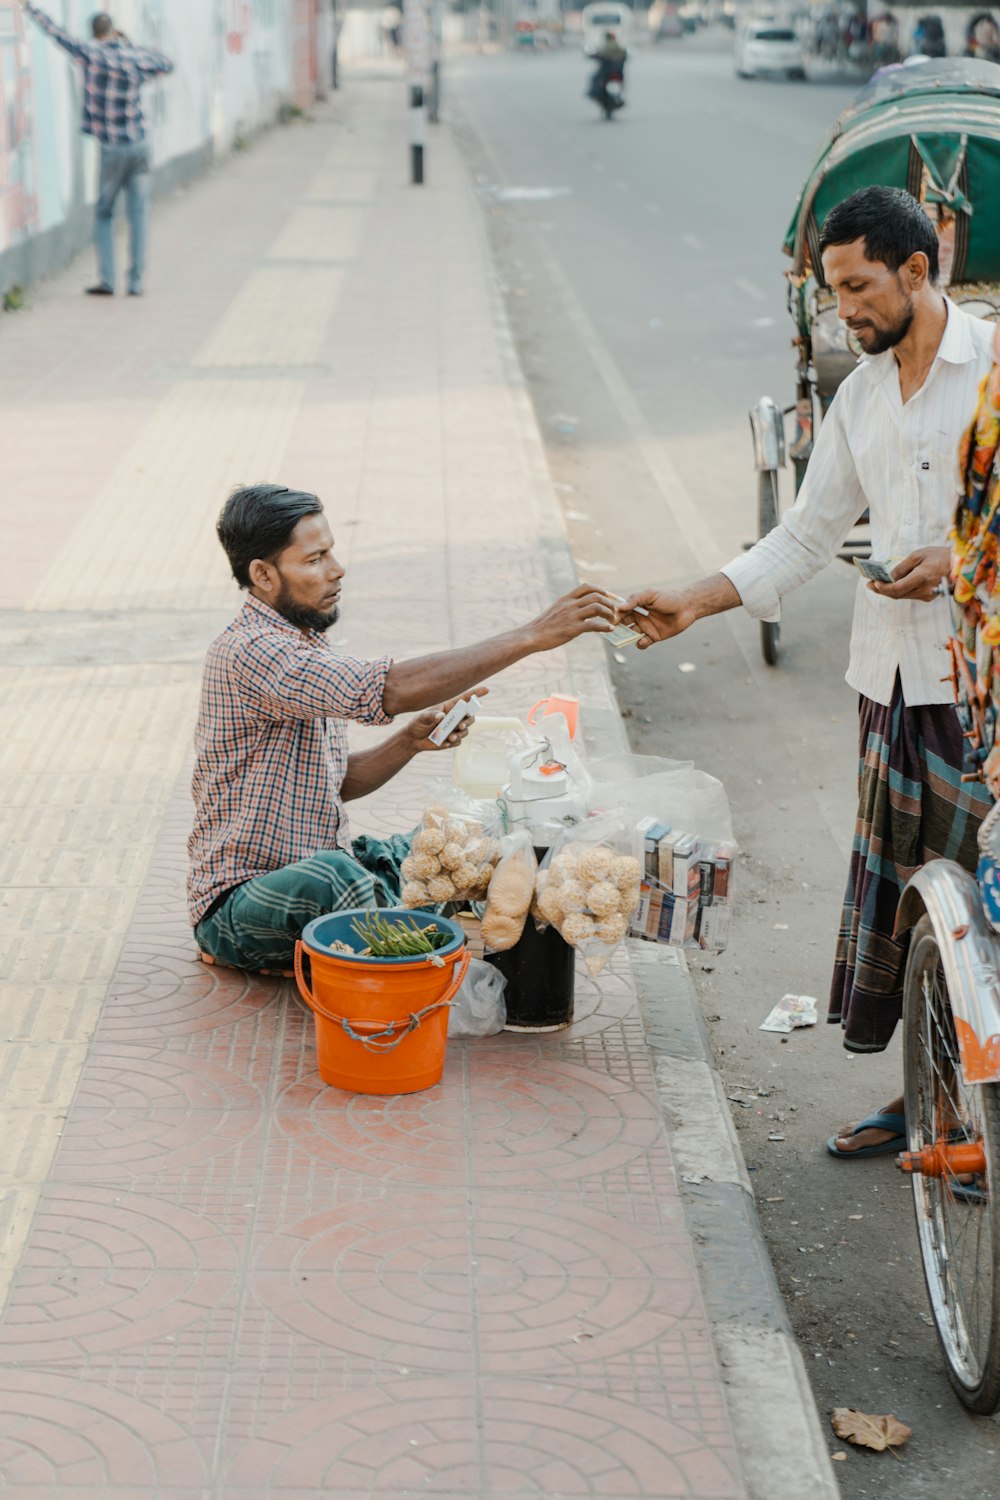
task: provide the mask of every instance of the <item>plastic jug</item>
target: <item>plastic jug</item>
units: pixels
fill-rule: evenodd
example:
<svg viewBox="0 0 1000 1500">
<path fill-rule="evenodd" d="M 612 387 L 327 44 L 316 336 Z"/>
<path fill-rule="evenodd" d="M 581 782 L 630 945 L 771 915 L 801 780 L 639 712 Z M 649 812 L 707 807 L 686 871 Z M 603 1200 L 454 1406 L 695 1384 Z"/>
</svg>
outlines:
<svg viewBox="0 0 1000 1500">
<path fill-rule="evenodd" d="M 538 737 L 519 718 L 479 716 L 473 722 L 466 737 L 455 752 L 453 766 L 453 781 L 470 796 L 479 799 L 496 799 L 509 777 L 509 766 L 512 755 L 518 750 L 537 742 Z"/>
</svg>

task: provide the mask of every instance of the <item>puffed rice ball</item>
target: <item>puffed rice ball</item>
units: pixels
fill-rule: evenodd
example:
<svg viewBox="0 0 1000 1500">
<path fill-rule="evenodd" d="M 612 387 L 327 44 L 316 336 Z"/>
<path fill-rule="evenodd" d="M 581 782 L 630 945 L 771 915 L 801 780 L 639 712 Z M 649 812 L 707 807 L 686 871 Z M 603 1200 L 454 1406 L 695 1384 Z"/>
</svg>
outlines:
<svg viewBox="0 0 1000 1500">
<path fill-rule="evenodd" d="M 642 874 L 638 860 L 631 856 L 619 856 L 612 860 L 606 871 L 605 878 L 623 890 L 639 884 Z"/>
<path fill-rule="evenodd" d="M 596 925 L 591 917 L 581 912 L 571 912 L 564 918 L 561 928 L 561 932 L 565 941 L 574 946 L 594 937 L 596 933 Z"/>
<path fill-rule="evenodd" d="M 587 904 L 590 910 L 602 917 L 608 917 L 621 911 L 621 895 L 617 888 L 608 881 L 598 880 L 590 886 L 588 895 Z"/>
<path fill-rule="evenodd" d="M 491 882 L 494 871 L 494 866 L 486 864 L 478 871 L 476 883 L 474 890 L 476 895 L 485 894 Z"/>
<path fill-rule="evenodd" d="M 415 876 L 414 861 L 414 856 L 408 855 L 402 860 L 400 868 L 401 873 L 405 879 L 411 879 Z"/>
<path fill-rule="evenodd" d="M 558 887 L 559 899 L 565 912 L 583 911 L 587 903 L 587 889 L 580 881 L 573 879 L 567 879 Z"/>
<path fill-rule="evenodd" d="M 428 889 L 421 881 L 409 881 L 403 886 L 401 895 L 404 906 L 415 907 L 427 904 L 430 899 Z"/>
<path fill-rule="evenodd" d="M 578 869 L 580 878 L 587 881 L 593 881 L 606 876 L 607 869 L 613 864 L 615 857 L 612 850 L 603 845 L 597 845 L 587 850 L 579 860 Z"/>
<path fill-rule="evenodd" d="M 445 837 L 439 828 L 425 828 L 416 835 L 413 841 L 412 848 L 414 853 L 424 853 L 432 855 L 439 854 L 445 845 Z"/>
<path fill-rule="evenodd" d="M 474 841 L 483 837 L 484 832 L 483 825 L 478 821 L 473 818 L 463 822 L 467 840 Z"/>
<path fill-rule="evenodd" d="M 443 831 L 448 842 L 454 842 L 464 847 L 468 841 L 467 825 L 464 820 L 451 818 L 443 825 Z"/>
<path fill-rule="evenodd" d="M 451 879 L 444 875 L 437 875 L 427 882 L 428 897 L 434 902 L 444 902 L 454 899 L 457 891 Z"/>
<path fill-rule="evenodd" d="M 551 879 L 551 872 L 546 868 L 545 870 L 540 870 L 536 873 L 535 884 L 536 895 L 540 895 L 546 888 L 549 884 Z"/>
<path fill-rule="evenodd" d="M 424 852 L 409 856 L 403 863 L 402 868 L 404 876 L 409 879 L 428 880 L 439 874 L 440 870 L 439 862 L 433 855 Z"/>
<path fill-rule="evenodd" d="M 465 893 L 473 891 L 478 886 L 480 871 L 472 864 L 464 861 L 449 872 L 457 891 Z"/>
<path fill-rule="evenodd" d="M 430 828 L 442 828 L 447 821 L 449 816 L 448 810 L 443 805 L 438 804 L 430 806 L 425 813 L 424 818 L 425 825 Z"/>
<path fill-rule="evenodd" d="M 498 846 L 495 840 L 485 837 L 480 837 L 471 841 L 466 850 L 466 857 L 469 861 L 478 865 L 495 863 L 498 851 Z"/>
<path fill-rule="evenodd" d="M 453 870 L 464 861 L 466 852 L 464 844 L 454 840 L 449 840 L 440 852 L 439 861 L 441 867 L 447 870 Z"/>
<path fill-rule="evenodd" d="M 557 926 L 562 921 L 564 910 L 560 897 L 560 888 L 549 887 L 536 898 L 537 908 L 543 920 L 549 924 Z"/>
<path fill-rule="evenodd" d="M 641 902 L 641 886 L 637 883 L 621 890 L 620 899 L 621 910 L 626 917 L 630 916 L 638 909 Z"/>
<path fill-rule="evenodd" d="M 608 964 L 612 952 L 606 948 L 595 950 L 585 955 L 585 964 L 589 975 L 593 978 L 597 978 Z"/>
<path fill-rule="evenodd" d="M 601 942 L 614 947 L 625 938 L 627 931 L 627 919 L 618 912 L 604 917 L 597 925 L 595 935 Z"/>
</svg>

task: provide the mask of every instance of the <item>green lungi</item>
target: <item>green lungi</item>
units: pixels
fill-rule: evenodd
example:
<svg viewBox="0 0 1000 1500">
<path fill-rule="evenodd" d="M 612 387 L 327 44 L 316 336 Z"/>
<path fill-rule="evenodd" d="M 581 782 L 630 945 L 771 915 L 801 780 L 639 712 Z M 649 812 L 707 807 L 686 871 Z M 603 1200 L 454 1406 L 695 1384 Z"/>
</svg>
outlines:
<svg viewBox="0 0 1000 1500">
<path fill-rule="evenodd" d="M 341 850 L 319 852 L 304 860 L 254 878 L 232 890 L 221 904 L 198 923 L 193 932 L 201 950 L 221 963 L 244 970 L 289 968 L 294 960 L 295 943 L 307 923 L 315 917 L 342 910 L 393 906 L 399 903 L 402 881 L 400 866 L 411 845 L 412 833 L 383 840 L 365 836 L 354 840 L 351 854 Z"/>
</svg>

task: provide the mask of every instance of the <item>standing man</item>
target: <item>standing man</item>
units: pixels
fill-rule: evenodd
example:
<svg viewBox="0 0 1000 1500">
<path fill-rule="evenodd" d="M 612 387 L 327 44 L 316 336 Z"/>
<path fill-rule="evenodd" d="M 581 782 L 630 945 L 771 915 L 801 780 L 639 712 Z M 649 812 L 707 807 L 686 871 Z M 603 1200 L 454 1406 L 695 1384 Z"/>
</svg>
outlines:
<svg viewBox="0 0 1000 1500">
<path fill-rule="evenodd" d="M 127 282 L 128 295 L 142 295 L 146 253 L 150 159 L 140 95 L 141 86 L 152 77 L 173 71 L 173 63 L 157 51 L 132 45 L 115 27 L 109 14 L 100 11 L 91 19 L 93 42 L 76 41 L 29 0 L 21 0 L 25 11 L 62 47 L 83 66 L 82 130 L 100 142 L 100 182 L 95 221 L 95 236 L 99 281 L 87 289 L 88 295 L 113 296 L 115 289 L 113 222 L 115 204 L 122 189 L 125 193 L 130 235 L 131 262 Z"/>
<path fill-rule="evenodd" d="M 935 228 L 916 200 L 904 190 L 872 185 L 830 210 L 819 239 L 824 279 L 838 297 L 838 311 L 866 355 L 841 386 L 822 426 L 798 499 L 770 534 L 718 573 L 679 591 L 644 590 L 629 601 L 651 611 L 633 618 L 646 647 L 679 634 L 698 619 L 743 605 L 754 618 L 777 619 L 781 598 L 830 563 L 866 507 L 870 515 L 873 558 L 893 561 L 892 584 L 858 581 L 847 681 L 859 694 L 859 808 L 830 996 L 829 1021 L 840 1022 L 848 1050 L 873 1053 L 885 1049 L 901 1013 L 907 939 L 893 936 L 898 900 L 910 874 L 933 857 L 948 857 L 975 871 L 977 829 L 991 802 L 984 786 L 962 783 L 963 739 L 947 675 L 950 614 L 943 587 L 951 562 L 948 541 L 958 494 L 957 452 L 990 362 L 992 326 L 961 311 L 938 288 L 938 241 Z M 867 1120 L 845 1128 L 826 1143 L 832 1154 L 845 1158 L 905 1149 L 901 1097 Z"/>
</svg>

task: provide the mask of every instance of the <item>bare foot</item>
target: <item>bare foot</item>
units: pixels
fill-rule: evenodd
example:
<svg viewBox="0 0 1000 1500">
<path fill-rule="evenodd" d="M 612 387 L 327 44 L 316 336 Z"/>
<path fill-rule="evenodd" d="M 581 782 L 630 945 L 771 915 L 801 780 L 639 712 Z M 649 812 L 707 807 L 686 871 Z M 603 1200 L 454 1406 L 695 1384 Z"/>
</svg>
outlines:
<svg viewBox="0 0 1000 1500">
<path fill-rule="evenodd" d="M 846 1155 L 869 1146 L 876 1146 L 892 1139 L 897 1133 L 894 1129 L 888 1128 L 884 1130 L 869 1128 L 857 1134 L 852 1134 L 858 1122 L 841 1127 L 836 1136 L 836 1148 L 838 1153 Z M 877 1112 L 887 1113 L 904 1114 L 904 1099 L 900 1095 Z"/>
</svg>

